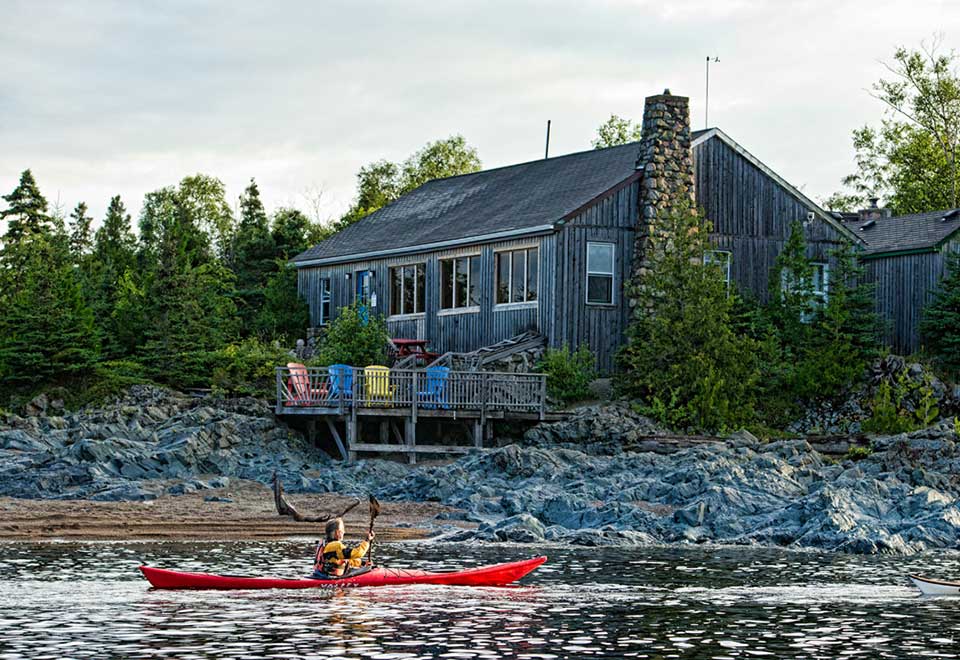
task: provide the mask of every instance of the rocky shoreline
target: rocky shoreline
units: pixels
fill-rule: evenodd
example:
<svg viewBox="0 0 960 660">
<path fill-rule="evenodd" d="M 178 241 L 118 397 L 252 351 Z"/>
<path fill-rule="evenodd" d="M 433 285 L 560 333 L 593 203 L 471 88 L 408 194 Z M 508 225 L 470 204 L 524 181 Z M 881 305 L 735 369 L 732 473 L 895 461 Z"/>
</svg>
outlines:
<svg viewBox="0 0 960 660">
<path fill-rule="evenodd" d="M 116 403 L 67 415 L 50 406 L 23 417 L 8 415 L 0 421 L 0 496 L 46 500 L 147 501 L 185 494 L 197 497 L 241 479 L 267 484 L 276 471 L 288 492 L 357 495 L 372 492 L 385 501 L 441 504 L 426 524 L 444 541 L 556 542 L 583 545 L 625 545 L 716 542 L 864 553 L 913 553 L 931 548 L 960 548 L 960 446 L 953 420 L 916 433 L 874 438 L 871 452 L 857 460 L 824 455 L 803 439 L 762 442 L 744 432 L 718 442 L 683 442 L 622 404 L 585 408 L 570 420 L 536 427 L 515 443 L 438 465 L 409 466 L 382 460 L 364 460 L 348 466 L 335 461 L 274 419 L 269 407 L 255 400 L 229 401 L 197 400 L 153 387 L 137 387 Z"/>
</svg>

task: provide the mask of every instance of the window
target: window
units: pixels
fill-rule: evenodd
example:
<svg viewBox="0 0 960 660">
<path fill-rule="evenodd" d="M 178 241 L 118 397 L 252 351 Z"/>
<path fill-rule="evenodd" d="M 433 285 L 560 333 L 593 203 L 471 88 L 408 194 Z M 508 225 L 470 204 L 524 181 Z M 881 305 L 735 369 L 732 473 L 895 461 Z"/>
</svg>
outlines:
<svg viewBox="0 0 960 660">
<path fill-rule="evenodd" d="M 318 325 L 325 325 L 330 321 L 331 293 L 331 282 L 330 278 L 320 278 L 319 283 L 319 312 Z"/>
<path fill-rule="evenodd" d="M 818 300 L 820 305 L 825 304 L 828 298 L 829 268 L 828 264 L 824 263 L 812 263 L 812 290 L 813 294 Z"/>
<path fill-rule="evenodd" d="M 790 270 L 785 267 L 781 272 L 781 291 L 788 292 L 809 291 L 812 298 L 808 310 L 802 313 L 801 318 L 802 322 L 810 322 L 813 318 L 815 310 L 826 304 L 828 298 L 829 284 L 829 267 L 828 263 L 814 262 L 810 264 L 811 280 L 808 287 L 805 278 L 795 278 Z"/>
<path fill-rule="evenodd" d="M 587 304 L 595 304 L 608 305 L 613 304 L 614 282 L 614 245 L 606 243 L 595 243 L 587 242 Z"/>
<path fill-rule="evenodd" d="M 425 263 L 414 264 L 390 268 L 390 315 L 415 314 L 424 312 L 425 298 Z"/>
<path fill-rule="evenodd" d="M 703 260 L 704 265 L 716 264 L 720 268 L 721 276 L 728 289 L 730 285 L 732 254 L 730 251 L 718 250 L 709 250 L 704 253 Z"/>
<path fill-rule="evenodd" d="M 532 302 L 537 301 L 539 279 L 538 256 L 538 247 L 519 250 L 495 252 L 496 294 L 496 304 L 502 304 Z"/>
<path fill-rule="evenodd" d="M 481 282 L 480 271 L 480 256 L 469 256 L 440 260 L 441 298 L 440 309 L 455 309 L 478 306 L 480 294 L 479 290 Z"/>
</svg>

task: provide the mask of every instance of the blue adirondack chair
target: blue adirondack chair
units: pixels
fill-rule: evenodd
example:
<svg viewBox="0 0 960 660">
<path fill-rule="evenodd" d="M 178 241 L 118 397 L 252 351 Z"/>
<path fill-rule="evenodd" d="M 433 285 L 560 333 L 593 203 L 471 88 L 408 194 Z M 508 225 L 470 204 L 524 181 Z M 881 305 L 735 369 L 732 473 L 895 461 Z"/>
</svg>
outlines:
<svg viewBox="0 0 960 660">
<path fill-rule="evenodd" d="M 426 390 L 418 392 L 418 398 L 425 408 L 435 408 L 439 407 L 446 408 L 450 408 L 447 398 L 447 387 L 450 375 L 450 368 L 441 366 L 426 368 Z"/>
<path fill-rule="evenodd" d="M 342 364 L 333 364 L 328 367 L 328 372 L 330 381 L 329 394 L 331 402 L 336 402 L 340 400 L 341 394 L 345 400 L 352 400 L 352 388 L 353 372 L 350 366 Z"/>
</svg>

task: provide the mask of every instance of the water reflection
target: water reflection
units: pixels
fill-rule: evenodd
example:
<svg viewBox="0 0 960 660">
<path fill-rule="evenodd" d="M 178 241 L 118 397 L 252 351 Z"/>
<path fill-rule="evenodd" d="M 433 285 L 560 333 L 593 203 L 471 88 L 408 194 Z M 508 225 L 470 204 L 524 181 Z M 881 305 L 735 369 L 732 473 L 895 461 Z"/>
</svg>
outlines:
<svg viewBox="0 0 960 660">
<path fill-rule="evenodd" d="M 956 657 L 960 651 L 960 598 L 919 598 L 903 576 L 908 571 L 960 575 L 960 557 L 950 553 L 912 558 L 857 557 L 742 549 L 649 549 L 624 552 L 599 549 L 541 548 L 552 560 L 515 588 L 478 588 L 413 585 L 376 588 L 292 591 L 177 592 L 149 590 L 135 568 L 141 562 L 184 569 L 294 577 L 308 571 L 310 544 L 286 542 L 194 543 L 0 544 L 0 658 L 168 657 L 173 658 L 630 658 L 867 657 L 871 658 Z M 535 552 L 529 547 L 484 548 L 401 545 L 380 547 L 378 557 L 391 566 L 442 570 L 523 558 Z"/>
</svg>

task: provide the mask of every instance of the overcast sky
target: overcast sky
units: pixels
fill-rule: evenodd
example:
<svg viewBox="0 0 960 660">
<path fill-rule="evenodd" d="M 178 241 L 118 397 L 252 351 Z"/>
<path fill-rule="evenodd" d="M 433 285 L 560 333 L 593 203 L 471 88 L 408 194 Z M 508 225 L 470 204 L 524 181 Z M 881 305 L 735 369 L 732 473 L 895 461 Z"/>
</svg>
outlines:
<svg viewBox="0 0 960 660">
<path fill-rule="evenodd" d="M 644 97 L 665 89 L 690 97 L 694 129 L 704 125 L 704 59 L 709 54 L 721 58 L 711 69 L 710 121 L 816 200 L 833 192 L 852 167 L 851 129 L 881 118 L 882 108 L 865 90 L 881 76 L 897 45 L 916 46 L 939 31 L 948 47 L 960 45 L 960 3 L 956 0 L 611 0 L 604 2 L 307 1 L 301 2 L 59 2 L 0 0 L 0 194 L 12 190 L 22 170 L 31 167 L 46 198 L 69 208 L 85 199 L 99 223 L 111 195 L 120 194 L 136 218 L 145 193 L 201 171 L 224 180 L 232 204 L 251 176 L 256 177 L 269 212 L 283 204 L 304 206 L 303 191 L 323 189 L 324 213 L 333 217 L 350 203 L 357 168 L 376 159 L 401 160 L 428 141 L 459 133 L 477 148 L 486 168 L 541 158 L 546 119 L 552 119 L 551 155 L 587 149 L 598 125 L 612 113 L 639 119 Z"/>
</svg>

